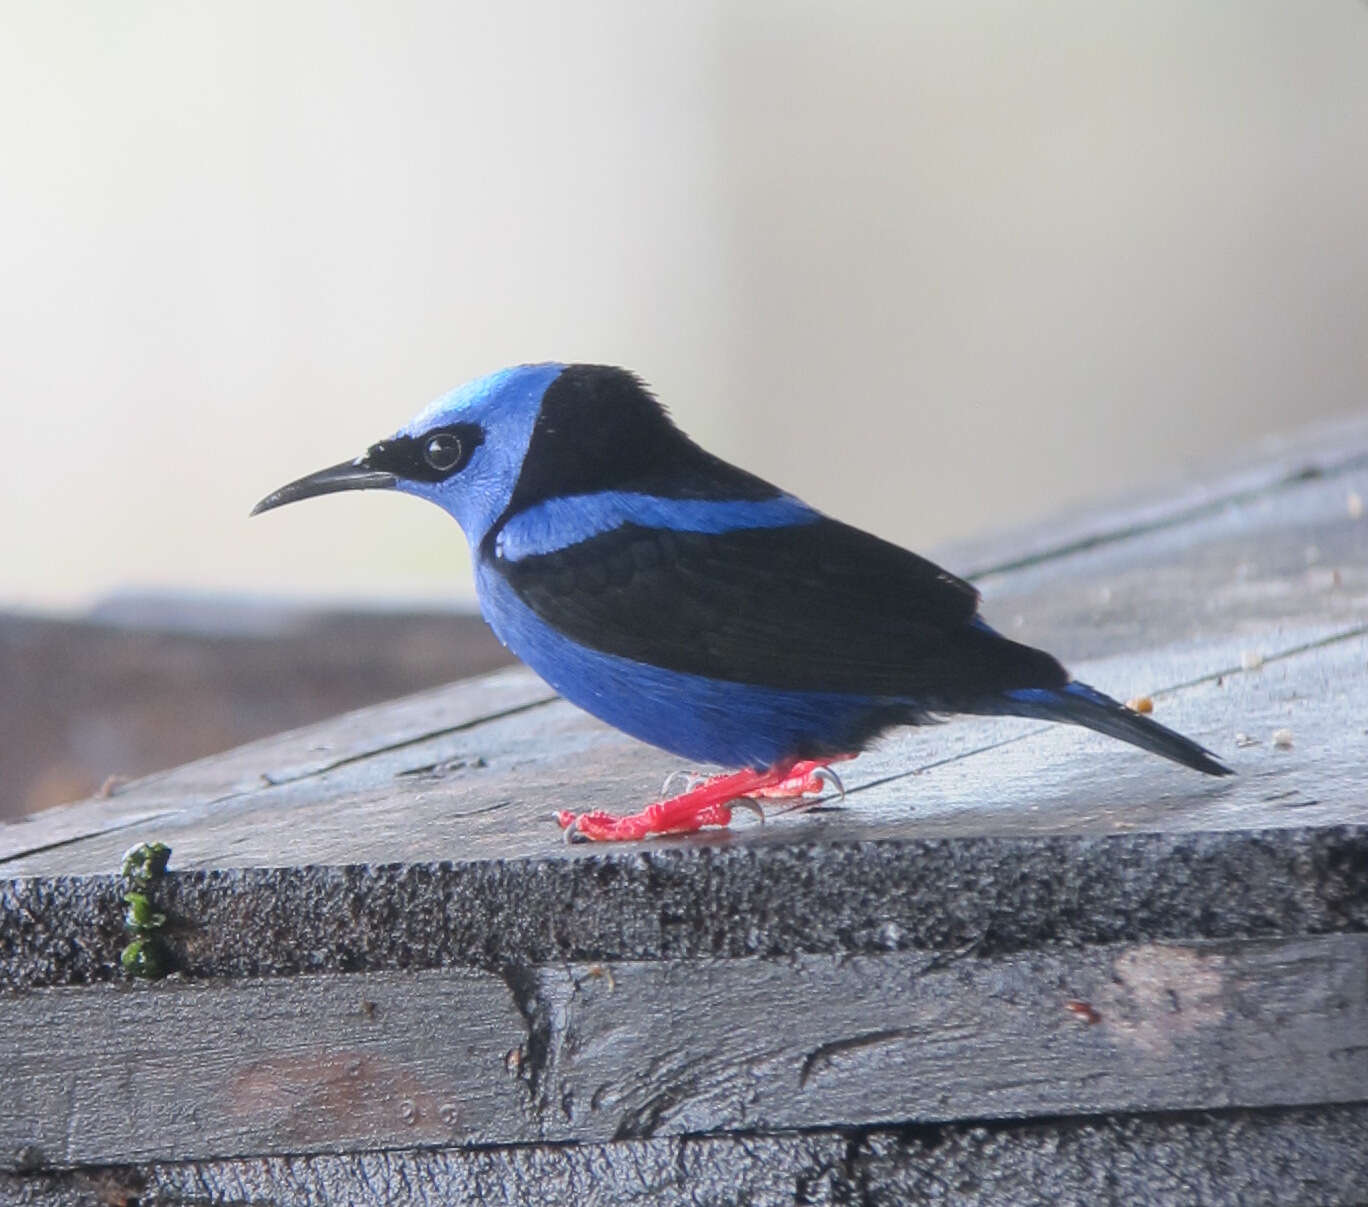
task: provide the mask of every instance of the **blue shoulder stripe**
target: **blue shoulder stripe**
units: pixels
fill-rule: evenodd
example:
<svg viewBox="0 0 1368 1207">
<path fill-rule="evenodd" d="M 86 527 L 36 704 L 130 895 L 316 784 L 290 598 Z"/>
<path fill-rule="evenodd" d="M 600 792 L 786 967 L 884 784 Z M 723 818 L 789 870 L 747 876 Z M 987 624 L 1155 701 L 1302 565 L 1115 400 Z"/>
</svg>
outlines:
<svg viewBox="0 0 1368 1207">
<path fill-rule="evenodd" d="M 650 528 L 716 534 L 743 529 L 778 528 L 815 522 L 820 514 L 788 494 L 760 501 L 677 499 L 626 492 L 604 492 L 548 499 L 511 517 L 496 537 L 495 554 L 508 562 L 550 553 L 629 524 Z"/>
</svg>

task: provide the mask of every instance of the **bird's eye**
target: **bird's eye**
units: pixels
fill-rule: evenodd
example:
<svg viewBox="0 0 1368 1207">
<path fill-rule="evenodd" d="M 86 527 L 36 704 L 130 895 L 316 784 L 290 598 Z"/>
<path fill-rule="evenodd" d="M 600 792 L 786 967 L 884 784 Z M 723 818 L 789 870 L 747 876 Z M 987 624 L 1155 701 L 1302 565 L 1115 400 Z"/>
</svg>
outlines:
<svg viewBox="0 0 1368 1207">
<path fill-rule="evenodd" d="M 451 470 L 460 462 L 463 452 L 462 443 L 458 437 L 450 433 L 438 433 L 429 438 L 424 448 L 424 460 L 434 471 L 443 472 Z"/>
</svg>

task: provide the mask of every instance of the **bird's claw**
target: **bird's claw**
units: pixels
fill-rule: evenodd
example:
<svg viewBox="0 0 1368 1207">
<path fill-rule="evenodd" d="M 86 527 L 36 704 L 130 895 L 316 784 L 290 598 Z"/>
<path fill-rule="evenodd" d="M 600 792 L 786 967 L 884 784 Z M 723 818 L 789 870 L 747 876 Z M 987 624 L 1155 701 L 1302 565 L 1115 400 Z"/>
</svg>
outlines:
<svg viewBox="0 0 1368 1207">
<path fill-rule="evenodd" d="M 738 809 L 744 809 L 750 811 L 758 818 L 760 823 L 764 824 L 766 820 L 765 812 L 757 800 L 749 796 L 740 796 L 728 802 L 726 807 L 731 811 Z"/>
<path fill-rule="evenodd" d="M 814 761 L 796 763 L 784 778 L 776 783 L 758 789 L 750 795 L 767 799 L 791 799 L 823 794 L 828 791 L 834 791 L 842 802 L 846 796 L 843 781 L 828 765 Z"/>
<path fill-rule="evenodd" d="M 689 792 L 707 782 L 706 778 L 696 772 L 681 769 L 677 769 L 669 774 L 663 782 L 661 790 L 661 798 L 669 798 L 672 794 L 671 786 L 678 777 L 684 777 L 684 791 Z"/>
<path fill-rule="evenodd" d="M 561 810 L 553 815 L 557 823 L 562 827 L 562 840 L 569 845 L 600 841 L 615 841 L 641 839 L 655 830 L 649 808 L 641 813 L 627 816 L 620 816 L 601 810 L 597 810 L 576 814 L 569 810 Z"/>
<path fill-rule="evenodd" d="M 844 802 L 846 793 L 842 780 L 830 767 L 822 766 L 814 770 L 811 774 L 811 778 L 816 781 L 827 784 L 831 790 L 837 793 L 839 801 Z"/>
</svg>

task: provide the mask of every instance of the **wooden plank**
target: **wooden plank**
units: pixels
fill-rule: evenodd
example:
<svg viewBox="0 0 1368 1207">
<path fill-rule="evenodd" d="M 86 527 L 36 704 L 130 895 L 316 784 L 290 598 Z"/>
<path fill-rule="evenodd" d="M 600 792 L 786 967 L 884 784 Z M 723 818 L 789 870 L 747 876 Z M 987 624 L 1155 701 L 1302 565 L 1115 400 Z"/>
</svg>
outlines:
<svg viewBox="0 0 1368 1207">
<path fill-rule="evenodd" d="M 470 971 L 306 977 L 247 982 L 41 990 L 0 998 L 0 1052 L 9 1075 L 0 1087 L 1 1160 L 59 1166 L 502 1142 L 647 1139 L 655 1136 L 869 1125 L 881 1122 L 1355 1102 L 1368 1082 L 1368 935 L 1334 935 L 1301 939 L 1044 950 L 996 959 L 960 959 L 905 952 L 876 956 L 577 965 L 511 971 L 505 978 Z"/>
<path fill-rule="evenodd" d="M 1228 506 L 1202 520 L 979 579 L 985 614 L 1008 635 L 1033 643 L 1049 643 L 1065 661 L 1161 649 L 1170 644 L 1239 633 L 1255 639 L 1261 631 L 1291 623 L 1345 626 L 1360 621 L 1368 610 L 1368 522 L 1351 517 L 1345 498 L 1368 488 L 1368 472 L 1295 482 L 1270 495 Z"/>
<path fill-rule="evenodd" d="M 175 967 L 198 978 L 468 967 L 501 968 L 599 960 L 655 961 L 685 958 L 880 953 L 899 950 L 1008 955 L 1050 944 L 1088 945 L 1368 932 L 1368 827 L 1313 827 L 1164 834 L 912 837 L 880 842 L 773 841 L 763 850 L 739 841 L 617 848 L 556 860 L 460 861 L 379 866 L 226 869 L 172 874 L 157 887 L 157 900 L 171 917 L 163 936 Z M 118 877 L 0 881 L 0 985 L 17 990 L 123 979 L 117 958 L 126 938 Z"/>
<path fill-rule="evenodd" d="M 170 817 L 189 808 L 221 805 L 259 789 L 300 780 L 431 739 L 455 734 L 490 719 L 517 714 L 557 698 L 544 683 L 519 668 L 489 674 L 380 705 L 360 709 L 329 720 L 255 742 L 231 751 L 146 777 L 115 789 L 108 797 L 49 810 L 14 823 L 0 824 L 0 866 L 31 852 L 63 846 L 87 836 L 120 832 L 139 821 Z"/>
<path fill-rule="evenodd" d="M 165 984 L 150 990 L 111 986 L 99 991 L 54 990 L 0 1000 L 4 1029 L 0 1060 L 8 1074 L 0 1086 L 0 1130 L 7 1164 L 22 1148 L 57 1166 L 142 1158 L 331 1151 L 406 1145 L 503 1140 L 529 1135 L 519 1108 L 525 1092 L 504 1065 L 508 1053 L 526 1031 L 511 994 L 496 976 L 460 970 L 395 978 L 324 977 L 235 984 Z"/>
<path fill-rule="evenodd" d="M 1250 471 L 1214 488 L 1200 513 L 1134 533 L 1117 519 L 1118 539 L 1038 561 L 988 581 L 987 613 L 1011 635 L 1045 644 L 1071 660 L 1076 672 L 1121 696 L 1162 693 L 1161 718 L 1189 728 L 1255 777 L 1309 768 L 1309 742 L 1332 760 L 1316 783 L 1281 787 L 1302 802 L 1318 800 L 1318 819 L 1361 818 L 1361 795 L 1344 793 L 1361 745 L 1352 724 L 1360 703 L 1338 691 L 1335 707 L 1320 706 L 1331 658 L 1300 647 L 1354 640 L 1368 610 L 1368 524 L 1347 514 L 1346 494 L 1360 479 L 1367 423 L 1342 442 L 1259 471 L 1266 489 L 1250 487 Z M 527 673 L 514 672 L 361 713 L 144 781 L 111 800 L 51 812 L 23 827 L 0 827 L 0 865 L 18 875 L 92 873 L 111 868 L 126 844 L 153 836 L 170 842 L 181 866 L 559 855 L 556 832 L 545 821 L 553 808 L 621 807 L 649 796 L 677 762 L 608 731 L 562 704 L 545 705 L 546 690 Z M 840 827 L 806 828 L 803 837 L 846 836 L 887 837 L 894 817 L 948 826 L 951 817 L 1039 829 L 1041 813 L 1065 826 L 1095 813 L 1110 825 L 1305 824 L 1244 779 L 1215 798 L 1213 786 L 1117 745 L 1060 728 L 1022 740 L 1035 727 L 1001 720 L 959 720 L 941 729 L 905 734 L 850 769 L 851 802 Z M 1287 664 L 1262 676 L 1271 685 L 1291 666 L 1308 681 L 1285 686 L 1282 699 L 1233 686 L 1225 700 L 1199 682 L 1236 669 L 1250 652 Z M 1270 756 L 1273 713 L 1290 704 L 1297 753 L 1290 759 Z M 904 773 L 938 765 L 934 781 L 955 777 L 949 797 L 933 789 L 934 807 L 921 807 L 927 783 Z M 1260 737 L 1263 746 L 1231 750 L 1237 732 Z M 1084 789 L 1104 791 L 1095 809 L 1083 800 Z M 1119 771 L 1100 777 L 1099 752 Z M 1016 738 L 1008 755 L 986 748 Z M 1043 750 L 1048 772 L 1031 764 Z M 766 831 L 796 837 L 785 825 Z"/>
<path fill-rule="evenodd" d="M 1173 831 L 1367 822 L 1368 800 L 1360 789 L 1366 742 L 1360 717 L 1368 632 L 1358 627 L 1341 634 L 1296 630 L 1286 634 L 1292 654 L 1269 644 L 1259 671 L 1238 669 L 1243 636 L 1147 659 L 1131 657 L 1078 666 L 1079 674 L 1113 691 L 1134 683 L 1156 696 L 1158 718 L 1213 746 L 1241 773 L 1230 780 L 1210 780 L 1084 730 L 1013 719 L 976 719 L 899 733 L 842 771 L 849 791 L 845 802 L 828 801 L 820 812 L 774 814 L 763 829 L 741 818 L 730 834 L 659 840 L 654 845 L 843 841 L 920 836 L 1065 833 L 1104 834 L 1135 829 Z M 549 815 L 557 808 L 615 807 L 652 798 L 666 772 L 680 764 L 606 728 L 561 701 L 470 729 L 423 741 L 228 801 L 212 801 L 68 846 L 13 859 L 3 867 L 17 876 L 112 872 L 130 842 L 157 839 L 172 845 L 176 867 L 289 866 L 298 863 L 404 862 L 488 858 L 580 858 L 584 852 L 567 852 Z M 1276 748 L 1271 735 L 1284 728 L 1293 734 L 1291 750 Z M 1186 687 L 1165 689 L 1210 667 L 1218 669 Z M 1241 732 L 1258 744 L 1237 745 Z"/>
<path fill-rule="evenodd" d="M 1259 670 L 1239 669 L 1239 639 L 1163 659 L 1160 683 L 1179 681 L 1185 672 L 1212 665 L 1224 669 L 1179 689 L 1149 689 L 1134 658 L 1113 659 L 1081 667 L 1085 679 L 1115 691 L 1138 681 L 1155 694 L 1155 717 L 1219 751 L 1238 774 L 1227 780 L 1201 778 L 1078 728 L 1005 720 L 957 733 L 949 725 L 924 744 L 918 734 L 900 735 L 860 761 L 860 772 L 839 815 L 825 814 L 823 832 L 833 838 L 853 836 L 855 826 L 886 834 L 1075 833 L 1194 830 L 1368 823 L 1368 794 L 1363 790 L 1368 741 L 1362 722 L 1368 654 L 1368 630 L 1361 626 L 1294 647 L 1290 655 L 1271 649 Z M 1289 749 L 1273 742 L 1279 730 L 1291 734 Z"/>
<path fill-rule="evenodd" d="M 1100 547 L 1133 540 L 1165 529 L 1188 526 L 1232 507 L 1255 501 L 1309 481 L 1362 475 L 1368 468 L 1368 414 L 1346 416 L 1268 436 L 1253 447 L 1237 447 L 1228 458 L 1202 465 L 1179 464 L 1166 481 L 1158 481 L 1123 498 L 1081 504 L 1031 524 L 1006 528 L 953 544 L 941 550 L 948 564 L 957 564 L 961 574 L 978 577 L 1091 552 Z"/>
<path fill-rule="evenodd" d="M 528 1207 L 604 1207 L 648 1203 L 655 1207 L 698 1207 L 699 1203 L 772 1207 L 955 1202 L 962 1207 L 1036 1204 L 1093 1207 L 1103 1203 L 1266 1204 L 1348 1203 L 1361 1200 L 1368 1189 L 1368 1104 L 1319 1108 L 1017 1122 L 740 1137 L 682 1137 L 592 1145 L 428 1150 L 150 1165 L 67 1173 L 0 1174 L 0 1196 L 37 1207 L 103 1207 L 135 1198 L 165 1207 L 239 1207 L 246 1202 L 308 1207 L 324 1202 L 449 1207 L 453 1204 L 518 1203 Z"/>
<path fill-rule="evenodd" d="M 950 960 L 906 954 L 846 959 L 810 958 L 751 966 L 739 961 L 663 966 L 628 964 L 585 985 L 583 968 L 546 994 L 552 1038 L 543 1099 L 566 1114 L 568 1126 L 592 1127 L 605 1115 L 613 1138 L 727 1130 L 773 1130 L 900 1120 L 920 1121 L 1359 1100 L 1368 1081 L 1368 998 L 1362 972 L 1368 937 L 1342 936 L 1325 939 L 1038 952 L 1000 960 Z M 1068 1003 L 1087 1002 L 1084 1020 Z"/>
</svg>

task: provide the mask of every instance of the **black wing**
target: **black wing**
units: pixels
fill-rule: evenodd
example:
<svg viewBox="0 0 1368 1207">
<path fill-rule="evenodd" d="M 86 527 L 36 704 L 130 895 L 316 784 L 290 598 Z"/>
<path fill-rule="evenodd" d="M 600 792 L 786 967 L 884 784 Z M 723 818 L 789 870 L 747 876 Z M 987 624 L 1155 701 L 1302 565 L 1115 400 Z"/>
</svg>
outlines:
<svg viewBox="0 0 1368 1207">
<path fill-rule="evenodd" d="M 1069 678 L 1053 658 L 973 625 L 979 595 L 972 586 L 917 555 L 838 521 L 822 518 L 802 525 L 707 534 L 626 525 L 564 549 L 511 562 L 494 557 L 494 564 L 516 593 L 541 619 L 584 646 L 661 667 L 718 679 L 792 690 L 834 692 L 916 700 L 924 709 L 947 709 L 1013 688 L 1061 685 Z"/>
</svg>

